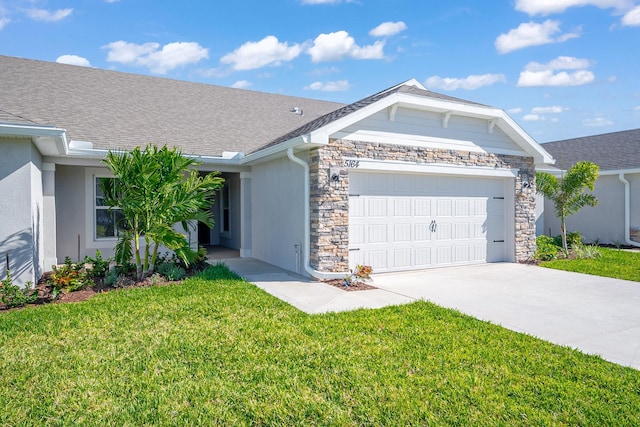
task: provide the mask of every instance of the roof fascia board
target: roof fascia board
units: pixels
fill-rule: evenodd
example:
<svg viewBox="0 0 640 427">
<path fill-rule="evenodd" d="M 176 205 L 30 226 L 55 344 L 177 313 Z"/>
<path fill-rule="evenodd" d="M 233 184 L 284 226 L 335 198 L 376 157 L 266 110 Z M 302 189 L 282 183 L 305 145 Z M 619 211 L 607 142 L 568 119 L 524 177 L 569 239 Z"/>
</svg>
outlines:
<svg viewBox="0 0 640 427">
<path fill-rule="evenodd" d="M 55 154 L 66 155 L 69 150 L 66 135 L 66 130 L 60 128 L 44 126 L 36 126 L 13 124 L 0 124 L 0 135 L 30 137 L 32 141 L 38 148 L 41 154 L 50 154 L 44 149 L 44 145 L 53 142 L 55 145 Z"/>
<path fill-rule="evenodd" d="M 248 155 L 241 159 L 240 160 L 240 165 L 260 163 L 261 162 L 267 161 L 275 157 L 285 154 L 288 148 L 297 148 L 306 147 L 309 149 L 321 145 L 316 142 L 311 143 L 311 138 L 309 134 L 296 137 L 292 139 Z M 327 142 L 328 144 L 328 137 Z"/>
</svg>

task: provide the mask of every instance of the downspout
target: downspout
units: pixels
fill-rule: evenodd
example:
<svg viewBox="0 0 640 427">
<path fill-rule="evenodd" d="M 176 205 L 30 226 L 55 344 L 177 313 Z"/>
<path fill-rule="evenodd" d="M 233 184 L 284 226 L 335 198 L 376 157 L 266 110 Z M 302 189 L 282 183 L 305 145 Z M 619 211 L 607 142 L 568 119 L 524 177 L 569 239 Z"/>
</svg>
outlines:
<svg viewBox="0 0 640 427">
<path fill-rule="evenodd" d="M 349 275 L 349 272 L 322 272 L 315 269 L 310 265 L 310 211 L 309 207 L 310 199 L 310 188 L 309 167 L 308 163 L 294 155 L 293 148 L 287 148 L 287 155 L 289 159 L 303 167 L 304 171 L 304 219 L 305 223 L 303 248 L 304 258 L 303 265 L 306 272 L 311 276 L 319 280 L 342 279 Z"/>
<path fill-rule="evenodd" d="M 624 228 L 625 243 L 632 246 L 640 247 L 640 243 L 631 240 L 630 235 L 630 184 L 624 177 L 624 173 L 620 172 L 618 176 L 620 181 L 624 184 L 625 190 L 625 206 L 624 210 L 625 218 L 625 230 Z"/>
</svg>

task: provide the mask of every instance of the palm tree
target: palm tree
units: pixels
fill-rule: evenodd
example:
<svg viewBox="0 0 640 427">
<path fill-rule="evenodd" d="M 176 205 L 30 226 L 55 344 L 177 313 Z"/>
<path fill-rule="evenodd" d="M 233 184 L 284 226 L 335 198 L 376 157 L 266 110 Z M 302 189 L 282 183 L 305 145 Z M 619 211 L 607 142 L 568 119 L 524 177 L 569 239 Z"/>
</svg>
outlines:
<svg viewBox="0 0 640 427">
<path fill-rule="evenodd" d="M 595 183 L 599 175 L 599 168 L 595 163 L 584 161 L 577 163 L 569 169 L 563 177 L 559 179 L 550 173 L 544 172 L 540 172 L 536 173 L 536 178 L 537 192 L 554 202 L 556 215 L 561 221 L 561 233 L 563 249 L 567 252 L 566 223 L 566 218 L 575 213 L 585 206 L 596 206 L 598 201 L 594 195 L 590 193 L 584 193 L 587 188 L 593 192 Z"/>
<path fill-rule="evenodd" d="M 221 187 L 224 181 L 217 172 L 202 176 L 192 167 L 198 164 L 195 160 L 183 156 L 177 148 L 170 149 L 165 146 L 159 149 L 155 146 L 149 145 L 143 151 L 137 146 L 131 153 L 109 151 L 104 161 L 116 179 L 102 181 L 106 204 L 112 209 L 119 208 L 123 218 L 122 223 L 118 224 L 119 232 L 116 247 L 116 261 L 123 264 L 135 258 L 138 279 L 152 273 L 157 257 L 159 247 L 164 246 L 173 251 L 188 265 L 196 256 L 185 236 L 173 228 L 175 224 L 181 223 L 185 231 L 189 229 L 189 224 L 198 221 L 211 227 L 214 223 L 210 208 L 214 200 L 214 192 Z M 141 241 L 144 241 L 144 250 L 141 249 Z"/>
</svg>

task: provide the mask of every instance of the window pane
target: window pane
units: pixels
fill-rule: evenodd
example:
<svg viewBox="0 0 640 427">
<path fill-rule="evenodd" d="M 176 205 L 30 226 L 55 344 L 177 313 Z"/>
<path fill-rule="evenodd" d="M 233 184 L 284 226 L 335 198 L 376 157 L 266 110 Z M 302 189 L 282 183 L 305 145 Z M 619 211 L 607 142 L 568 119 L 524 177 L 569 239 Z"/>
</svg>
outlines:
<svg viewBox="0 0 640 427">
<path fill-rule="evenodd" d="M 96 203 L 95 201 L 96 206 L 106 206 L 104 202 L 104 193 L 102 189 L 101 182 L 112 179 L 114 178 L 96 178 L 96 183 L 95 181 L 96 186 L 95 191 L 96 199 Z"/>
<path fill-rule="evenodd" d="M 96 209 L 96 238 L 100 238 L 115 237 L 115 212 L 111 212 L 107 209 Z"/>
</svg>

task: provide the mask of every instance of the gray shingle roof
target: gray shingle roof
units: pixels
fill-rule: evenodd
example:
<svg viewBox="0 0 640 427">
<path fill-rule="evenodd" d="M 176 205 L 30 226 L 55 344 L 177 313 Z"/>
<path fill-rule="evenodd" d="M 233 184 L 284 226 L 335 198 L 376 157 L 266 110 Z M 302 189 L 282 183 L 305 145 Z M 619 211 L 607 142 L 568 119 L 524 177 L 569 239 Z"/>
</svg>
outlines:
<svg viewBox="0 0 640 427">
<path fill-rule="evenodd" d="M 129 149 L 149 143 L 175 145 L 180 146 L 185 154 L 219 155 L 224 151 L 248 152 L 344 105 L 338 103 L 197 83 L 11 57 L 0 55 L 0 122 L 42 124 L 66 129 L 68 140 L 91 141 L 97 149 Z M 290 112 L 294 106 L 304 110 L 304 116 Z"/>
<path fill-rule="evenodd" d="M 185 154 L 221 155 L 223 151 L 251 153 L 308 133 L 394 93 L 406 93 L 464 104 L 483 105 L 407 85 L 396 86 L 348 105 L 331 102 L 140 75 L 4 56 L 0 56 L 0 122 L 40 124 L 66 129 L 68 140 L 90 141 L 96 149 L 130 149 L 148 144 L 179 146 Z M 303 111 L 304 115 L 290 111 L 295 107 Z"/>
<path fill-rule="evenodd" d="M 256 149 L 255 151 L 261 150 L 311 132 L 352 113 L 395 93 L 407 93 L 454 102 L 485 107 L 485 105 L 421 89 L 415 86 L 401 85 L 384 90 L 368 97 L 338 109 L 307 123 L 291 132 L 277 138 L 267 144 Z"/>
<path fill-rule="evenodd" d="M 640 129 L 629 130 L 545 143 L 541 145 L 557 160 L 555 166 L 564 169 L 568 169 L 579 161 L 589 161 L 597 164 L 601 170 L 609 170 L 632 169 L 640 168 Z"/>
</svg>

